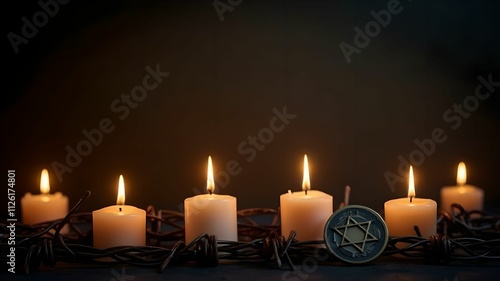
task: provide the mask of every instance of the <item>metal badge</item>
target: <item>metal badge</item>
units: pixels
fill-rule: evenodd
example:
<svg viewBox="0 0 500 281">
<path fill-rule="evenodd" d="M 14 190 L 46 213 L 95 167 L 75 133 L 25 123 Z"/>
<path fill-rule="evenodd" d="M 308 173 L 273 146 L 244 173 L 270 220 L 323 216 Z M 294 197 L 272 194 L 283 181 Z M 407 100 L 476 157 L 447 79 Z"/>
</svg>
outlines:
<svg viewBox="0 0 500 281">
<path fill-rule="evenodd" d="M 367 207 L 358 205 L 349 205 L 336 211 L 327 221 L 325 227 L 324 236 L 325 244 L 330 253 L 339 259 L 345 262 L 355 264 L 360 264 L 370 262 L 379 256 L 384 250 L 388 241 L 388 230 L 385 222 L 379 214 L 373 210 Z"/>
</svg>

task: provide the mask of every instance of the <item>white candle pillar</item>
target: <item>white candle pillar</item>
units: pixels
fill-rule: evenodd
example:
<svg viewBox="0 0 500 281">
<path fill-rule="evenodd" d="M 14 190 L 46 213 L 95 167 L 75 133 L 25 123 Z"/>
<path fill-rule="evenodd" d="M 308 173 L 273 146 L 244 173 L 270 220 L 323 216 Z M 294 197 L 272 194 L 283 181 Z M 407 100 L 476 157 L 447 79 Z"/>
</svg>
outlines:
<svg viewBox="0 0 500 281">
<path fill-rule="evenodd" d="M 466 184 L 467 176 L 465 163 L 460 162 L 457 169 L 457 186 L 446 186 L 441 189 L 441 209 L 449 211 L 453 203 L 457 203 L 461 205 L 465 210 L 483 210 L 483 206 L 484 192 L 482 189 L 475 186 Z"/>
<path fill-rule="evenodd" d="M 235 197 L 227 195 L 220 195 L 214 194 L 215 184 L 213 174 L 212 160 L 210 156 L 208 158 L 207 181 L 207 190 L 209 194 L 198 195 L 185 199 L 184 203 L 185 215 L 185 242 L 189 243 L 197 237 L 203 234 L 216 235 L 218 240 L 238 241 L 237 222 L 237 201 Z"/>
<path fill-rule="evenodd" d="M 41 174 L 40 185 L 41 195 L 34 195 L 28 192 L 21 200 L 22 221 L 24 224 L 31 225 L 64 218 L 68 212 L 68 198 L 60 192 L 56 192 L 55 194 L 50 194 L 50 181 L 47 169 L 43 169 Z M 68 227 L 64 227 L 61 231 L 63 234 L 69 231 Z"/>
<path fill-rule="evenodd" d="M 120 174 L 117 200 L 117 204 L 100 209 L 92 212 L 93 224 L 93 239 L 94 247 L 102 249 L 118 246 L 146 246 L 146 211 L 133 206 L 125 205 L 125 194 L 123 177 Z"/>
<path fill-rule="evenodd" d="M 296 239 L 300 241 L 313 240 L 323 240 L 324 230 L 326 222 L 333 213 L 333 196 L 320 191 L 310 190 L 310 182 L 308 160 L 305 154 L 304 159 L 303 191 L 299 192 L 290 192 L 280 195 L 280 202 L 281 226 L 281 234 L 287 238 L 291 230 L 295 230 L 297 234 Z"/>
<path fill-rule="evenodd" d="M 384 205 L 385 215 L 385 219 L 389 232 L 390 236 L 417 236 L 413 226 L 418 226 L 420 232 L 423 237 L 429 237 L 436 234 L 437 214 L 437 205 L 435 201 L 428 199 L 415 198 L 415 191 L 413 173 L 412 167 L 410 166 L 408 198 L 395 199 L 387 201 Z"/>
</svg>

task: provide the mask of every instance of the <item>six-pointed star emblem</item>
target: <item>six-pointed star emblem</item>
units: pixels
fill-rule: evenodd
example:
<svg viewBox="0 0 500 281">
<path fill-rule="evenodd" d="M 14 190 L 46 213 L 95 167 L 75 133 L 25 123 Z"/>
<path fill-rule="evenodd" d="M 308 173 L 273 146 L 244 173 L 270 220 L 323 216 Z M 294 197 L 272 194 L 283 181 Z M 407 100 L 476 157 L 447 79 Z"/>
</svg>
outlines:
<svg viewBox="0 0 500 281">
<path fill-rule="evenodd" d="M 364 249 L 366 242 L 379 241 L 379 239 L 370 233 L 370 227 L 372 221 L 367 221 L 359 223 L 350 216 L 347 219 L 345 226 L 331 227 L 329 228 L 341 235 L 342 238 L 339 247 L 342 247 L 351 245 L 357 249 L 361 252 L 364 252 Z"/>
</svg>

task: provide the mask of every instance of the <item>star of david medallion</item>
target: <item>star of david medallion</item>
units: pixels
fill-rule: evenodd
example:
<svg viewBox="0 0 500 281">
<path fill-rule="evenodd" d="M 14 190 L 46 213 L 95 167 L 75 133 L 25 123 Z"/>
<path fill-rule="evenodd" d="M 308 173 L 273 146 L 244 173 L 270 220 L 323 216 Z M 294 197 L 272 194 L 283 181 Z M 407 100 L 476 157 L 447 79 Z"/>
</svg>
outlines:
<svg viewBox="0 0 500 281">
<path fill-rule="evenodd" d="M 387 244 L 388 238 L 388 230 L 385 222 L 379 214 L 368 207 L 356 205 L 349 205 L 337 211 L 327 220 L 325 227 L 324 236 L 325 244 L 330 253 L 345 262 L 355 264 L 367 263 L 373 260 L 383 252 Z"/>
</svg>

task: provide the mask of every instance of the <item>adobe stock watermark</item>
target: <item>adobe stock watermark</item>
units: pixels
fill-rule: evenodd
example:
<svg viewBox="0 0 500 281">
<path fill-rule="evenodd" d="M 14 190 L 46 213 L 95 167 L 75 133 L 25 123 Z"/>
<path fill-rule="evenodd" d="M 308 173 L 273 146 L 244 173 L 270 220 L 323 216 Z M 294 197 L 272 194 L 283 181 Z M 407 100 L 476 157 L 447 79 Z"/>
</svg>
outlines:
<svg viewBox="0 0 500 281">
<path fill-rule="evenodd" d="M 237 151 L 240 156 L 244 156 L 247 163 L 254 161 L 256 159 L 258 152 L 262 151 L 274 140 L 275 134 L 282 132 L 298 114 L 289 114 L 285 105 L 281 111 L 276 108 L 272 109 L 273 116 L 271 117 L 267 126 L 260 129 L 256 135 L 249 135 L 247 139 L 241 142 L 237 147 Z M 230 182 L 232 176 L 237 176 L 244 170 L 238 161 L 233 159 L 227 162 L 224 170 L 219 170 L 214 176 L 215 185 L 223 189 L 223 188 L 227 187 Z M 206 201 L 202 200 L 197 200 L 192 203 L 197 202 L 194 208 L 197 211 L 194 211 L 195 214 L 206 207 Z M 195 195 L 203 194 L 207 192 L 201 192 L 198 188 L 193 188 L 192 190 Z M 184 211 L 184 204 L 182 202 L 177 206 L 181 213 Z"/>
<path fill-rule="evenodd" d="M 42 28 L 47 25 L 50 19 L 55 17 L 59 13 L 60 5 L 64 5 L 70 2 L 67 0 L 49 0 L 45 1 L 41 0 L 37 2 L 41 9 L 34 13 L 30 20 L 25 16 L 21 18 L 23 24 L 19 34 L 12 32 L 7 33 L 7 37 L 16 55 L 19 51 L 20 44 L 28 44 L 30 39 L 34 38 L 38 33 L 40 28 Z"/>
<path fill-rule="evenodd" d="M 110 281 L 125 281 L 134 280 L 136 276 L 131 275 L 127 275 L 125 271 L 125 267 L 122 267 L 121 269 L 121 273 L 116 270 L 117 269 L 112 269 L 111 272 L 113 276 L 114 277 L 110 278 Z"/>
<path fill-rule="evenodd" d="M 218 16 L 220 21 L 223 22 L 225 18 L 224 17 L 224 13 L 227 12 L 233 12 L 236 7 L 240 5 L 243 1 L 244 0 L 226 0 L 225 2 L 221 0 L 216 0 L 212 2 L 212 4 Z"/>
<path fill-rule="evenodd" d="M 67 153 L 63 162 L 53 161 L 51 166 L 59 181 L 62 182 L 64 173 L 70 173 L 82 163 L 84 157 L 89 156 L 92 152 L 94 148 L 99 146 L 103 142 L 105 135 L 113 132 L 116 128 L 116 126 L 111 118 L 104 117 L 100 120 L 95 128 L 81 130 L 82 135 L 82 139 L 73 146 L 69 145 L 64 146 Z M 142 83 L 132 88 L 129 94 L 121 94 L 120 97 L 114 100 L 110 104 L 110 111 L 115 114 L 119 121 L 125 120 L 130 114 L 131 110 L 136 108 L 147 98 L 149 93 L 158 87 L 170 73 L 161 71 L 158 63 L 154 69 L 149 65 L 145 67 L 146 75 L 142 78 Z"/>
<path fill-rule="evenodd" d="M 6 258 L 7 262 L 6 263 L 8 266 L 7 271 L 11 273 L 15 273 L 16 269 L 16 224 L 17 220 L 16 197 L 16 170 L 7 170 L 7 184 L 6 182 L 7 190 L 7 211 L 8 217 L 6 220 L 8 225 L 6 227 L 6 232 L 2 235 L 5 239 L 8 237 L 6 245 L 6 251 L 7 253 Z"/>
<path fill-rule="evenodd" d="M 329 256 L 324 250 L 324 255 L 320 253 L 321 248 L 317 247 L 314 251 L 312 256 L 307 257 L 303 259 L 300 265 L 295 267 L 294 271 L 287 271 L 283 272 L 281 280 L 284 281 L 298 281 L 305 280 L 309 279 L 311 273 L 313 273 L 318 270 L 319 263 L 328 260 Z"/>
<path fill-rule="evenodd" d="M 391 191 L 395 192 L 395 185 L 399 182 L 404 182 L 410 165 L 419 166 L 423 164 L 426 158 L 434 154 L 438 146 L 444 143 L 448 138 L 446 130 L 456 131 L 462 126 L 463 120 L 468 118 L 479 108 L 480 102 L 487 100 L 496 90 L 500 85 L 500 80 L 494 81 L 491 72 L 486 79 L 482 76 L 478 76 L 478 83 L 473 94 L 466 96 L 460 104 L 456 103 L 451 107 L 444 111 L 442 117 L 443 121 L 449 126 L 448 128 L 436 127 L 431 131 L 430 136 L 421 140 L 415 138 L 414 143 L 416 148 L 409 153 L 407 158 L 400 154 L 397 158 L 399 162 L 398 167 L 398 173 L 396 174 L 386 170 L 383 175 Z"/>
<path fill-rule="evenodd" d="M 353 29 L 355 32 L 353 39 L 353 45 L 343 41 L 339 45 L 340 49 L 346 60 L 349 65 L 352 61 L 351 56 L 354 54 L 360 54 L 362 50 L 368 46 L 373 38 L 377 37 L 380 33 L 382 29 L 387 27 L 391 22 L 393 14 L 394 15 L 400 14 L 404 9 L 399 0 L 389 0 L 387 3 L 387 9 L 383 9 L 377 12 L 373 10 L 370 11 L 370 14 L 373 18 L 373 20 L 367 22 L 364 27 L 364 30 L 357 26 L 356 25 Z"/>
</svg>

